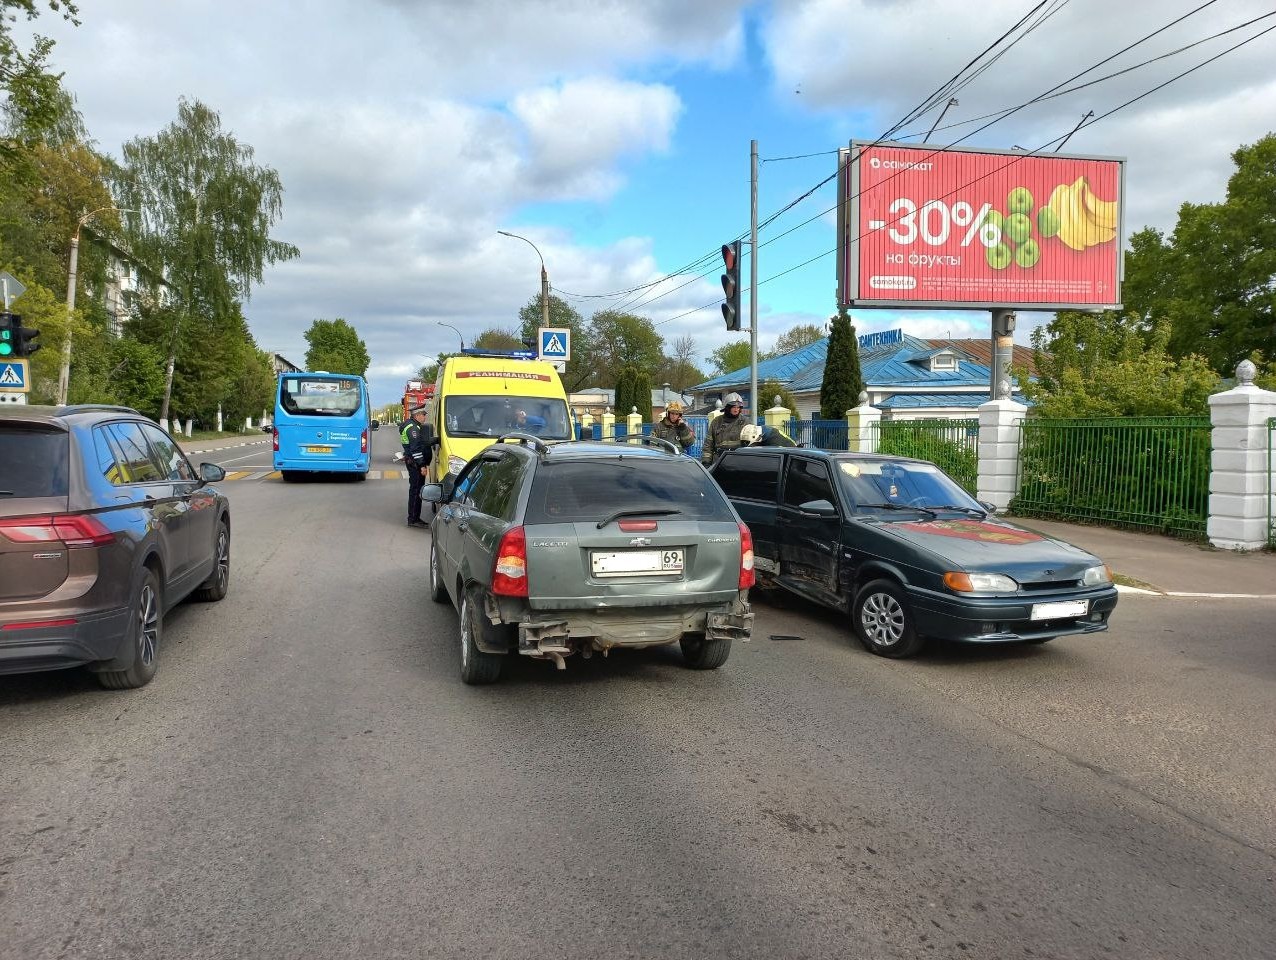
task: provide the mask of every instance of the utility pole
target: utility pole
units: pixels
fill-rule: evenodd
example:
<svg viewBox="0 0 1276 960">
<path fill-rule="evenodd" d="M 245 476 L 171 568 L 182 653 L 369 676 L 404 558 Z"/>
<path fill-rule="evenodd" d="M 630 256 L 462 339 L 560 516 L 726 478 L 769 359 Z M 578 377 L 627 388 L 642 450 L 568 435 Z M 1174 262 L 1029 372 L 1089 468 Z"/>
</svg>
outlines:
<svg viewBox="0 0 1276 960">
<path fill-rule="evenodd" d="M 758 275 L 758 140 L 751 140 L 751 284 L 750 307 L 751 355 L 750 388 L 750 406 L 753 418 L 752 422 L 756 423 L 761 409 L 759 405 L 757 376 L 758 360 L 758 314 L 757 297 Z"/>
</svg>

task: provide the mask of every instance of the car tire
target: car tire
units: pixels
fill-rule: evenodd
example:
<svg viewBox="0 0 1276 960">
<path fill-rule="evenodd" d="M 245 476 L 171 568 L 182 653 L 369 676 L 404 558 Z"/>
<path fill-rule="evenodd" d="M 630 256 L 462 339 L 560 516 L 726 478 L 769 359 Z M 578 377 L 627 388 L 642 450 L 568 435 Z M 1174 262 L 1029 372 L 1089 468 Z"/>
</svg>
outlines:
<svg viewBox="0 0 1276 960">
<path fill-rule="evenodd" d="M 357 482 L 361 482 L 366 481 L 368 477 L 368 472 L 366 471 L 355 473 L 354 480 Z"/>
<path fill-rule="evenodd" d="M 461 679 L 466 685 L 480 685 L 498 681 L 505 656 L 481 651 L 475 643 L 475 636 L 485 628 L 481 590 L 476 587 L 471 587 L 463 592 L 460 611 Z"/>
<path fill-rule="evenodd" d="M 731 638 L 708 639 L 703 633 L 683 634 L 679 642 L 686 664 L 693 669 L 706 670 L 716 669 L 727 661 L 731 648 Z"/>
<path fill-rule="evenodd" d="M 872 653 L 887 658 L 905 658 L 916 654 L 924 644 L 924 638 L 917 634 L 911 612 L 903 591 L 895 582 L 883 579 L 870 582 L 857 594 L 853 609 L 854 628 L 863 645 Z"/>
<path fill-rule="evenodd" d="M 449 597 L 438 566 L 438 555 L 432 534 L 431 539 L 429 569 L 430 596 L 433 601 L 440 603 L 449 603 Z"/>
<path fill-rule="evenodd" d="M 216 565 L 210 577 L 194 591 L 194 598 L 203 602 L 215 602 L 224 599 L 228 592 L 230 569 L 230 532 L 227 523 L 223 520 L 218 522 L 217 535 L 214 546 Z"/>
<path fill-rule="evenodd" d="M 108 689 L 124 689 L 137 688 L 149 683 L 156 673 L 162 632 L 163 611 L 159 579 L 153 570 L 144 567 L 143 575 L 131 601 L 129 625 L 126 641 L 130 651 L 125 655 L 131 658 L 127 667 L 121 670 L 105 670 L 98 673 L 99 684 Z"/>
</svg>

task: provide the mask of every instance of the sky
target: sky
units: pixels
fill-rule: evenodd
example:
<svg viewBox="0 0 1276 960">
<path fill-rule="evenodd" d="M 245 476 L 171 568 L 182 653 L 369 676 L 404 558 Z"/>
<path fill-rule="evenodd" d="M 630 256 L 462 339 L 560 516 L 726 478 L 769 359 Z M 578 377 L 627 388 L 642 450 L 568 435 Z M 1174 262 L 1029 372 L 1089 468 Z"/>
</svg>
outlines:
<svg viewBox="0 0 1276 960">
<path fill-rule="evenodd" d="M 1034 0 L 791 0 L 308 0 L 80 0 L 80 27 L 45 12 L 31 29 L 56 41 L 52 57 L 100 150 L 118 158 L 127 140 L 153 136 L 176 118 L 179 97 L 200 100 L 283 181 L 284 209 L 271 234 L 300 248 L 300 258 L 270 267 L 244 307 L 258 345 L 302 364 L 311 321 L 343 317 L 357 328 L 372 356 L 368 376 L 376 405 L 397 400 L 406 378 L 440 352 L 468 343 L 484 328 L 517 328 L 519 309 L 540 294 L 540 260 L 531 245 L 496 232 L 519 233 L 540 249 L 554 290 L 584 315 L 619 306 L 651 318 L 668 343 L 690 334 L 702 359 L 730 338 L 721 318 L 717 259 L 635 296 L 612 294 L 665 278 L 749 229 L 751 138 L 760 144 L 759 211 L 765 220 L 834 174 L 838 147 L 880 137 L 1039 4 Z M 1217 38 L 1213 36 L 1276 10 L 1268 0 L 1178 0 L 1049 0 L 1037 13 L 1045 19 L 960 91 L 930 143 L 950 143 L 981 125 L 948 126 L 1027 101 L 1191 12 L 1187 18 L 1085 76 L 1088 81 L 1147 63 L 1074 93 L 1034 104 L 965 140 L 967 146 L 1034 149 L 1071 129 L 1088 110 L 1101 115 L 1276 23 L 1276 15 Z M 1276 130 L 1276 33 L 1272 31 L 1075 134 L 1067 152 L 1126 157 L 1126 225 L 1172 230 L 1180 204 L 1222 201 L 1234 149 Z M 835 185 L 827 182 L 778 218 L 760 236 L 758 298 L 760 350 L 798 323 L 824 324 L 835 308 Z M 897 328 L 922 337 L 988 336 L 986 312 L 856 310 L 852 314 L 858 333 Z M 938 116 L 938 107 L 899 131 L 919 143 Z M 1020 314 L 1019 342 L 1048 316 Z"/>
</svg>

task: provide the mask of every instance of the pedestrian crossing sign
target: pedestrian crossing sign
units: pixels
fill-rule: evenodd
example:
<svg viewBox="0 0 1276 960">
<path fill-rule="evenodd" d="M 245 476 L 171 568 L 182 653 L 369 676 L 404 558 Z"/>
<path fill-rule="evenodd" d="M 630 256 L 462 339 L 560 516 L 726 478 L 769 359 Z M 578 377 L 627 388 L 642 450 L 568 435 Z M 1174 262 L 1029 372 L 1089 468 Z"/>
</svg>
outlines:
<svg viewBox="0 0 1276 960">
<path fill-rule="evenodd" d="M 570 328 L 555 328 L 541 327 L 539 331 L 538 341 L 539 345 L 538 355 L 539 359 L 554 361 L 565 361 L 570 360 Z"/>
<path fill-rule="evenodd" d="M 20 360 L 14 359 L 0 363 L 0 391 L 26 393 L 29 389 L 28 365 L 25 359 Z"/>
</svg>

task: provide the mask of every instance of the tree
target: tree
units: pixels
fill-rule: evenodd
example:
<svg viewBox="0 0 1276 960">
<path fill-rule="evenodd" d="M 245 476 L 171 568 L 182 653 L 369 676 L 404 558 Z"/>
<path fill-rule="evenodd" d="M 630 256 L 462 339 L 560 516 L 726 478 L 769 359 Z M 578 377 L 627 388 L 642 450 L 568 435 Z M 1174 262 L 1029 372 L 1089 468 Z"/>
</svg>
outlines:
<svg viewBox="0 0 1276 960">
<path fill-rule="evenodd" d="M 1257 349 L 1267 358 L 1276 358 L 1276 227 L 1276 134 L 1269 134 L 1252 145 L 1240 147 L 1231 155 L 1236 168 L 1229 180 L 1225 200 L 1216 204 L 1182 204 L 1174 232 L 1167 238 L 1151 229 L 1134 233 L 1125 263 L 1126 275 L 1123 296 L 1125 307 L 1139 319 L 1144 337 L 1150 336 L 1152 328 L 1168 326 L 1168 355 L 1177 360 L 1203 354 L 1218 373 L 1231 377 L 1236 363 Z"/>
<path fill-rule="evenodd" d="M 58 123 L 66 103 L 60 96 L 60 76 L 47 72 L 47 59 L 54 45 L 48 38 L 36 37 L 29 52 L 22 50 L 13 38 L 12 25 L 21 13 L 28 21 L 39 17 L 40 0 L 0 0 L 0 105 L 3 109 L 8 133 L 20 133 L 18 137 L 0 137 L 0 162 L 7 166 L 22 153 L 24 139 L 38 136 Z M 78 27 L 78 10 L 75 4 L 66 0 L 47 0 L 47 7 Z"/>
<path fill-rule="evenodd" d="M 589 359 L 590 365 L 601 382 L 614 382 L 623 366 L 629 365 L 648 373 L 661 369 L 664 360 L 663 341 L 649 319 L 613 310 L 605 310 L 594 314 L 590 321 L 587 335 L 590 346 Z"/>
<path fill-rule="evenodd" d="M 695 339 L 689 335 L 685 335 L 675 340 L 672 350 L 666 359 L 663 382 L 668 381 L 675 390 L 681 392 L 706 378 L 693 361 L 697 351 Z"/>
<path fill-rule="evenodd" d="M 652 385 L 649 373 L 643 369 L 634 369 L 631 384 L 633 399 L 631 406 L 636 406 L 643 423 L 651 423 L 653 415 L 652 394 Z M 631 412 L 631 408 L 626 408 L 626 413 Z"/>
<path fill-rule="evenodd" d="M 858 354 L 858 345 L 855 331 L 845 307 L 839 306 L 838 312 L 831 320 L 831 329 L 820 395 L 820 417 L 826 420 L 843 419 L 847 410 L 859 405 L 859 396 L 864 387 Z"/>
<path fill-rule="evenodd" d="M 514 331 L 495 328 L 488 328 L 480 333 L 475 339 L 472 346 L 477 349 L 506 351 L 526 349 L 526 345 Z"/>
<path fill-rule="evenodd" d="M 171 285 L 175 304 L 174 326 L 167 344 L 166 387 L 159 418 L 168 416 L 181 325 L 198 316 L 211 325 L 237 311 L 239 302 L 248 300 L 253 283 L 261 283 L 264 266 L 299 256 L 297 247 L 271 238 L 270 229 L 282 213 L 283 186 L 275 169 L 255 164 L 253 149 L 222 129 L 219 115 L 198 101 L 182 98 L 178 105 L 178 118 L 156 136 L 133 139 L 123 146 L 124 163 L 119 172 L 117 186 L 121 207 L 141 211 L 138 228 L 130 238 L 131 247 L 146 262 L 162 270 Z"/>
<path fill-rule="evenodd" d="M 1219 379 L 1206 358 L 1195 354 L 1175 360 L 1169 352 L 1169 323 L 1159 321 L 1145 334 L 1142 319 L 1134 315 L 1111 312 L 1096 314 L 1061 311 L 1048 326 L 1035 330 L 1033 338 L 1037 378 L 1034 382 L 1016 370 L 1023 391 L 1038 416 L 1056 418 L 1167 416 L 1202 416 L 1208 413 L 1207 397 L 1218 389 Z"/>
<path fill-rule="evenodd" d="M 332 320 L 316 319 L 305 334 L 308 347 L 305 357 L 306 368 L 310 371 L 323 371 L 363 376 L 371 362 L 366 345 L 352 325 L 342 318 Z"/>
<path fill-rule="evenodd" d="M 713 366 L 715 376 L 733 372 L 750 366 L 751 356 L 751 344 L 749 340 L 740 340 L 722 345 L 713 351 L 705 360 Z"/>
<path fill-rule="evenodd" d="M 618 417 L 625 417 L 631 412 L 631 408 L 636 405 L 634 386 L 636 372 L 631 366 L 622 368 L 615 382 L 613 394 L 613 413 Z"/>
<path fill-rule="evenodd" d="M 778 337 L 774 349 L 766 356 L 771 357 L 785 356 L 822 339 L 826 336 L 824 329 L 820 326 L 815 324 L 802 324 L 793 327 Z"/>
<path fill-rule="evenodd" d="M 799 417 L 797 400 L 788 388 L 775 379 L 767 379 L 759 384 L 758 388 L 759 400 L 759 414 L 775 404 L 775 397 L 780 396 L 779 405 L 790 410 L 795 417 Z"/>
</svg>

